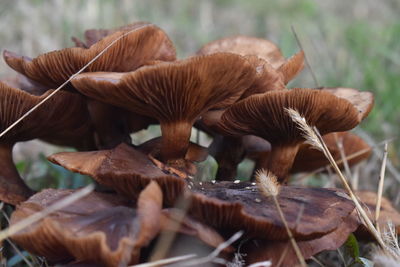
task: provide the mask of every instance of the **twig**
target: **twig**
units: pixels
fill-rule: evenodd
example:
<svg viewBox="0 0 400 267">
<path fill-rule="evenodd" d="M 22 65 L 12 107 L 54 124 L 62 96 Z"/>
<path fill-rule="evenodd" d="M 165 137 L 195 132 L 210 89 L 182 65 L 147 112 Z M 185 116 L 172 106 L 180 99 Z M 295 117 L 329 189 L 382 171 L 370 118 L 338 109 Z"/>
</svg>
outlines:
<svg viewBox="0 0 400 267">
<path fill-rule="evenodd" d="M 315 84 L 317 88 L 320 87 L 320 86 L 317 79 L 315 74 L 312 69 L 305 52 L 303 47 L 297 34 L 295 29 L 293 25 L 291 25 L 291 29 L 293 33 L 296 40 L 296 41 L 301 49 L 302 50 L 304 51 L 304 57 L 306 64 L 309 69 Z"/>
<path fill-rule="evenodd" d="M 70 75 L 69 79 L 62 84 L 56 89 L 46 97 L 28 111 L 2 132 L 0 134 L 0 138 L 2 137 L 24 119 L 29 116 L 29 115 L 43 104 L 54 95 L 58 92 L 67 84 L 74 78 L 81 73 L 90 65 L 94 62 L 118 41 L 134 31 L 136 31 L 144 27 L 149 25 L 150 24 L 146 24 L 146 25 L 133 29 L 127 32 L 116 39 L 114 40 L 100 52 L 77 72 L 71 76 Z"/>
<path fill-rule="evenodd" d="M 71 195 L 64 198 L 60 200 L 43 210 L 35 213 L 24 219 L 1 231 L 0 232 L 0 241 L 1 241 L 31 225 L 32 224 L 42 219 L 48 215 L 64 207 L 69 205 L 92 192 L 94 189 L 94 184 L 91 184 L 79 190 Z"/>
<path fill-rule="evenodd" d="M 186 260 L 196 257 L 196 254 L 189 254 L 187 255 L 179 256 L 171 258 L 164 259 L 148 263 L 146 263 L 134 265 L 128 266 L 131 267 L 152 267 L 161 266 L 163 265 L 175 263 Z"/>
<path fill-rule="evenodd" d="M 385 174 L 386 164 L 388 153 L 388 144 L 386 141 L 384 148 L 383 158 L 380 173 L 379 184 L 378 188 L 376 205 L 375 214 L 375 221 L 376 227 L 378 232 L 380 232 L 379 224 L 378 221 L 380 213 L 381 204 L 383 189 Z"/>
</svg>

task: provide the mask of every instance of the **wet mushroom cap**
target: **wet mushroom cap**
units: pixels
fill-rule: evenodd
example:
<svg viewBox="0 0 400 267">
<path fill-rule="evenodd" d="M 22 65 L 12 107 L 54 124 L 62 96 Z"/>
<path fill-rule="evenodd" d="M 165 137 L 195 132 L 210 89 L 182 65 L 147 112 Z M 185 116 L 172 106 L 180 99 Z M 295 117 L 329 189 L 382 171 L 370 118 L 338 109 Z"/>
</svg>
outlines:
<svg viewBox="0 0 400 267">
<path fill-rule="evenodd" d="M 159 28 L 154 25 L 144 25 L 129 31 L 119 31 L 107 36 L 87 49 L 77 47 L 64 49 L 43 54 L 33 59 L 13 53 L 8 51 L 4 51 L 3 55 L 6 62 L 10 67 L 31 79 L 49 87 L 56 88 L 81 69 L 86 64 L 105 49 L 116 39 L 122 38 L 108 48 L 108 50 L 89 66 L 84 70 L 85 72 L 102 71 L 118 71 L 122 72 L 134 70 L 143 65 L 148 61 L 157 59 L 161 60 L 170 61 L 175 60 L 176 54 L 174 46 L 165 33 Z"/>
<path fill-rule="evenodd" d="M 241 251 L 246 254 L 245 260 L 247 264 L 250 264 L 262 261 L 270 260 L 274 265 L 280 262 L 280 266 L 295 266 L 299 263 L 297 257 L 290 242 L 288 241 L 274 242 L 262 240 L 250 240 L 241 247 Z M 359 221 L 354 217 L 346 217 L 334 231 L 315 239 L 309 240 L 299 240 L 296 242 L 300 250 L 303 257 L 307 259 L 320 252 L 327 250 L 335 250 L 342 246 L 346 241 L 351 233 L 355 231 L 359 224 Z"/>
<path fill-rule="evenodd" d="M 288 115 L 284 108 L 291 108 L 297 110 L 306 120 L 309 125 L 317 127 L 321 134 L 325 134 L 330 132 L 350 130 L 359 124 L 361 120 L 359 116 L 359 112 L 355 106 L 345 99 L 338 97 L 331 93 L 318 90 L 297 88 L 290 90 L 286 90 L 273 91 L 262 94 L 251 96 L 231 106 L 222 116 L 219 125 L 220 131 L 229 136 L 254 135 L 262 137 L 272 144 L 278 144 L 302 141 L 302 132 Z"/>
<path fill-rule="evenodd" d="M 112 266 L 124 265 L 129 263 L 133 264 L 139 262 L 140 248 L 147 245 L 160 231 L 159 221 L 161 217 L 162 195 L 158 186 L 153 182 L 141 193 L 137 205 L 137 209 L 130 208 L 123 206 L 126 202 L 117 196 L 93 192 L 87 196 L 51 214 L 41 221 L 33 224 L 12 236 L 13 241 L 29 251 L 47 258 L 52 261 L 57 262 L 72 259 L 80 261 L 87 261 Z M 73 194 L 74 190 L 48 189 L 35 195 L 18 207 L 11 217 L 11 223 L 14 224 L 35 213 L 44 210 L 50 205 L 67 196 Z"/>
<path fill-rule="evenodd" d="M 342 158 L 340 152 L 336 139 L 340 142 L 342 142 L 344 154 L 346 155 L 348 165 L 352 166 L 368 158 L 371 154 L 371 147 L 360 137 L 350 132 L 340 132 L 338 133 L 331 133 L 323 136 L 323 140 L 334 158 L 339 164 L 340 161 L 339 167 L 343 166 Z M 330 164 L 325 155 L 320 151 L 312 148 L 307 144 L 302 144 L 299 149 L 290 172 L 293 173 L 313 171 L 326 166 Z M 359 153 L 361 154 L 354 156 Z"/>
<path fill-rule="evenodd" d="M 235 102 L 254 79 L 255 72 L 251 65 L 240 56 L 227 53 L 220 53 L 207 56 L 200 56 L 169 63 L 165 62 L 151 66 L 146 66 L 129 73 L 88 73 L 79 75 L 71 81 L 78 91 L 87 96 L 104 102 L 130 110 L 134 112 L 155 118 L 162 122 L 181 121 L 194 122 L 196 118 L 209 109 L 226 107 Z"/>
<path fill-rule="evenodd" d="M 277 68 L 283 64 L 285 60 L 280 50 L 276 45 L 269 41 L 264 39 L 252 37 L 244 36 L 233 36 L 214 41 L 207 44 L 202 47 L 196 54 L 203 55 L 211 54 L 221 52 L 229 52 L 242 55 L 242 56 L 253 55 L 259 57 L 264 60 L 271 64 L 275 68 Z"/>
<path fill-rule="evenodd" d="M 267 197 L 258 191 L 257 186 L 246 182 L 225 182 L 209 183 L 202 182 L 191 185 L 192 196 L 189 214 L 222 232 L 228 236 L 240 230 L 244 230 L 247 237 L 253 237 L 270 240 L 287 240 L 287 233 L 275 207 L 272 197 Z M 342 191 L 336 189 L 306 188 L 283 186 L 278 197 L 279 202 L 295 238 L 299 240 L 307 240 L 319 237 L 335 230 L 338 226 L 354 209 L 354 205 Z"/>
<path fill-rule="evenodd" d="M 62 166 L 68 170 L 90 176 L 101 184 L 112 188 L 131 199 L 136 199 L 141 191 L 152 181 L 156 181 L 162 189 L 164 198 L 164 205 L 173 205 L 178 197 L 182 194 L 186 184 L 181 178 L 166 174 L 158 168 L 149 160 L 148 156 L 128 145 L 121 144 L 113 149 L 88 152 L 64 152 L 55 154 L 48 157 L 51 162 Z"/>
</svg>

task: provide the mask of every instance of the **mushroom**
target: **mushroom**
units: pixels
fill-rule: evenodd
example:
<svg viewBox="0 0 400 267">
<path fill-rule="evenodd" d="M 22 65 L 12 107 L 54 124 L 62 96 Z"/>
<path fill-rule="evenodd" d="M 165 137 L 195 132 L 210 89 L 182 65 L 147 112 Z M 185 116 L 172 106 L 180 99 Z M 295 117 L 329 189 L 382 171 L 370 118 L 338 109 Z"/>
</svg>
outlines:
<svg viewBox="0 0 400 267">
<path fill-rule="evenodd" d="M 250 240 L 243 244 L 240 251 L 247 256 L 243 257 L 247 264 L 250 264 L 263 261 L 271 261 L 272 266 L 295 266 L 299 263 L 294 250 L 289 241 L 274 242 L 256 239 L 254 240 Z M 360 224 L 356 217 L 350 216 L 343 220 L 335 230 L 315 239 L 307 240 L 299 240 L 296 242 L 304 259 L 309 259 L 314 255 L 320 252 L 328 250 L 335 250 L 342 246 L 346 241 L 351 233 L 355 231 Z"/>
<path fill-rule="evenodd" d="M 105 37 L 88 48 L 79 48 L 81 47 L 68 48 L 43 54 L 33 59 L 24 56 L 20 56 L 12 52 L 5 50 L 3 54 L 6 63 L 13 69 L 31 79 L 41 84 L 52 88 L 56 88 L 69 79 L 72 75 L 76 73 L 91 60 L 117 39 L 122 38 L 117 42 L 108 48 L 107 52 L 102 55 L 84 70 L 85 72 L 102 71 L 132 71 L 144 65 L 148 61 L 156 59 L 168 61 L 175 60 L 175 49 L 172 43 L 164 32 L 156 26 L 151 24 L 145 24 L 129 31 L 118 31 Z"/>
<path fill-rule="evenodd" d="M 255 183 L 243 182 L 199 182 L 191 185 L 191 192 L 189 214 L 195 218 L 213 227 L 226 237 L 240 230 L 245 231 L 244 237 L 264 239 L 274 241 L 288 241 L 286 230 L 274 205 L 272 198 L 264 196 L 258 189 Z M 289 227 L 296 240 L 308 240 L 320 237 L 335 230 L 354 209 L 354 205 L 343 192 L 337 189 L 313 188 L 306 188 L 287 186 L 282 186 L 278 198 Z"/>
<path fill-rule="evenodd" d="M 119 27 L 112 29 L 90 29 L 85 31 L 84 34 L 84 38 L 85 40 L 83 41 L 76 37 L 71 38 L 77 47 L 86 48 L 88 48 L 99 41 L 105 37 L 114 33 L 118 31 L 128 31 L 133 30 L 140 27 L 149 25 L 152 23 L 144 22 L 137 22 Z"/>
<path fill-rule="evenodd" d="M 196 53 L 200 55 L 205 55 L 220 52 L 229 52 L 239 54 L 244 56 L 247 55 L 254 55 L 270 63 L 274 68 L 278 68 L 286 62 L 279 48 L 273 43 L 267 40 L 259 38 L 244 36 L 233 36 L 213 41 L 206 44 Z"/>
<path fill-rule="evenodd" d="M 113 149 L 87 152 L 64 152 L 55 154 L 48 157 L 51 162 L 62 166 L 68 170 L 90 176 L 100 184 L 113 188 L 119 193 L 133 199 L 137 198 L 140 192 L 152 181 L 156 181 L 163 191 L 164 203 L 167 206 L 172 206 L 175 202 L 183 193 L 186 183 L 181 179 L 175 176 L 167 174 L 157 168 L 147 156 L 141 152 L 126 144 L 121 144 Z"/>
<path fill-rule="evenodd" d="M 31 225 L 17 233 L 12 235 L 12 240 L 25 249 L 35 254 L 45 256 L 50 262 L 59 262 L 73 259 L 93 263 L 102 264 L 106 266 L 118 266 L 139 263 L 140 249 L 148 244 L 162 230 L 159 222 L 161 218 L 162 194 L 156 183 L 150 183 L 140 195 L 137 201 L 136 209 L 126 207 L 126 200 L 112 194 L 106 194 L 94 192 L 70 205 L 52 213 L 44 219 Z M 27 201 L 18 206 L 11 218 L 11 224 L 14 224 L 33 214 L 44 210 L 51 205 L 69 195 L 73 194 L 75 190 L 47 189 L 32 197 Z"/>
<path fill-rule="evenodd" d="M 25 228 L 12 236 L 13 241 L 25 249 L 35 254 L 46 257 L 50 262 L 55 263 L 70 261 L 74 263 L 97 264 L 104 266 L 124 266 L 128 264 L 136 264 L 145 257 L 147 252 L 153 249 L 152 242 L 161 232 L 174 232 L 180 237 L 184 236 L 193 242 L 199 242 L 213 249 L 225 241 L 216 231 L 175 209 L 167 209 L 161 210 L 163 197 L 160 187 L 152 180 L 135 200 L 131 201 L 117 195 L 94 192 L 68 206 L 62 208 L 52 213 L 44 219 Z M 40 212 L 67 196 L 73 194 L 76 190 L 54 189 L 45 189 L 17 207 L 11 218 L 11 223 L 17 223 L 35 213 Z M 229 247 L 223 250 L 230 253 L 233 249 Z"/>
<path fill-rule="evenodd" d="M 92 134 L 90 126 L 88 122 L 88 114 L 82 97 L 78 95 L 66 92 L 60 92 L 45 102 L 27 119 L 15 126 L 0 139 L 1 166 L 0 171 L 0 200 L 10 204 L 15 205 L 28 198 L 33 192 L 23 181 L 19 175 L 12 160 L 12 150 L 13 146 L 16 142 L 29 140 L 39 138 L 58 144 L 67 145 L 71 145 L 81 148 L 90 147 Z M 10 87 L 3 83 L 0 83 L 0 132 L 2 132 L 15 121 L 45 98 L 52 90 L 41 96 L 35 96 L 18 89 Z"/>
<path fill-rule="evenodd" d="M 337 142 L 342 142 L 344 155 L 347 159 L 348 165 L 352 166 L 368 158 L 371 154 L 371 147 L 360 137 L 350 132 L 344 132 L 340 133 L 331 133 L 323 136 L 323 139 L 327 147 L 335 160 L 339 163 L 338 166 L 343 169 L 343 163 L 340 150 Z M 330 164 L 325 155 L 321 151 L 311 148 L 310 145 L 304 143 L 300 147 L 292 166 L 290 173 L 307 172 L 313 171 L 330 165 Z"/>
<path fill-rule="evenodd" d="M 198 52 L 198 54 L 203 55 L 221 52 L 229 52 L 239 54 L 243 56 L 255 56 L 259 58 L 259 60 L 269 63 L 272 68 L 270 69 L 276 69 L 281 76 L 281 80 L 285 85 L 298 74 L 299 74 L 304 67 L 304 53 L 302 50 L 287 60 L 284 59 L 281 52 L 277 46 L 268 40 L 253 37 L 243 36 L 234 36 L 214 41 L 203 46 Z"/>
<path fill-rule="evenodd" d="M 7 64 L 14 69 L 40 84 L 53 88 L 60 86 L 105 49 L 109 49 L 83 71 L 85 72 L 102 71 L 132 71 L 155 60 L 172 61 L 176 58 L 175 48 L 166 34 L 160 28 L 151 24 L 139 23 L 133 25 L 129 25 L 116 32 L 110 31 L 110 35 L 106 36 L 88 48 L 73 47 L 51 52 L 39 56 L 33 59 L 17 55 L 11 52 L 4 51 L 4 57 Z M 93 124 L 97 135 L 97 147 L 101 149 L 112 148 L 122 142 L 130 143 L 129 134 L 133 131 L 140 130 L 147 127 L 153 121 L 142 116 L 95 101 L 88 99 L 88 106 Z M 118 38 L 122 39 L 110 46 L 110 44 Z M 65 87 L 74 90 L 70 83 L 69 84 Z M 142 124 L 143 120 L 147 122 Z"/>
<path fill-rule="evenodd" d="M 281 182 L 285 182 L 287 174 L 291 167 L 296 155 L 300 144 L 303 140 L 303 133 L 292 120 L 284 109 L 288 108 L 295 109 L 303 116 L 310 126 L 316 126 L 322 134 L 326 134 L 330 132 L 347 131 L 357 126 L 368 113 L 370 109 L 365 109 L 363 104 L 358 100 L 366 98 L 363 96 L 367 95 L 370 101 L 372 98 L 372 94 L 368 92 L 358 92 L 352 88 L 351 98 L 347 98 L 342 94 L 338 97 L 331 91 L 295 88 L 291 90 L 279 90 L 251 96 L 233 105 L 224 112 L 218 125 L 221 132 L 228 136 L 241 136 L 250 134 L 262 137 L 271 143 L 271 152 L 269 158 L 262 162 L 261 167 L 269 170 L 276 175 Z"/>
<path fill-rule="evenodd" d="M 210 109 L 224 108 L 235 102 L 254 79 L 255 72 L 251 65 L 240 56 L 228 53 L 219 53 L 211 55 L 195 57 L 171 63 L 167 62 L 141 68 L 136 71 L 128 73 L 92 73 L 82 74 L 73 79 L 73 85 L 82 93 L 89 97 L 115 105 L 143 115 L 155 118 L 160 122 L 162 135 L 160 154 L 155 156 L 168 165 L 182 170 L 186 169 L 184 158 L 188 148 L 191 129 L 196 119 Z"/>
</svg>

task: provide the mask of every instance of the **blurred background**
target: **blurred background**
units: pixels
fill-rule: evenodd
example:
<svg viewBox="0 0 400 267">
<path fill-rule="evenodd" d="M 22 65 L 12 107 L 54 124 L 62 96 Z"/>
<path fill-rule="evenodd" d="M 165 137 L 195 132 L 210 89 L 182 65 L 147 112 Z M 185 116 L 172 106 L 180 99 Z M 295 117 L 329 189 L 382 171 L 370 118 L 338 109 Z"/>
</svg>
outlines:
<svg viewBox="0 0 400 267">
<path fill-rule="evenodd" d="M 72 46 L 71 36 L 82 37 L 85 29 L 98 28 L 111 28 L 137 21 L 148 21 L 156 24 L 166 31 L 176 46 L 179 59 L 193 54 L 205 43 L 222 37 L 241 34 L 265 38 L 277 43 L 287 58 L 303 47 L 311 70 L 307 66 L 302 74 L 288 87 L 314 87 L 323 86 L 334 87 L 341 86 L 373 91 L 376 99 L 375 107 L 370 115 L 356 131 L 372 145 L 394 137 L 389 146 L 390 169 L 387 174 L 390 179 L 396 180 L 394 189 L 388 181 L 387 191 L 389 195 L 397 196 L 400 177 L 396 170 L 399 165 L 399 147 L 400 113 L 398 107 L 400 99 L 400 19 L 400 0 L 315 1 L 311 0 L 283 0 L 277 1 L 255 0 L 204 0 L 198 1 L 176 0 L 148 0 L 144 1 L 118 0 L 65 1 L 61 0 L 0 0 L 0 50 L 7 49 L 32 57 L 49 51 Z M 28 180 L 37 179 L 33 186 L 37 188 L 43 186 L 74 187 L 85 183 L 85 178 L 70 178 L 75 175 L 47 163 L 43 154 L 37 164 L 37 153 L 49 154 L 58 148 L 49 148 L 35 142 L 29 146 L 19 145 L 14 152 L 19 169 Z M 376 188 L 382 150 L 382 146 L 378 146 L 374 157 L 362 169 L 366 177 L 373 180 L 363 185 Z M 2 60 L 0 66 L 0 79 L 14 73 Z M 54 172 L 63 177 L 53 182 Z"/>
</svg>

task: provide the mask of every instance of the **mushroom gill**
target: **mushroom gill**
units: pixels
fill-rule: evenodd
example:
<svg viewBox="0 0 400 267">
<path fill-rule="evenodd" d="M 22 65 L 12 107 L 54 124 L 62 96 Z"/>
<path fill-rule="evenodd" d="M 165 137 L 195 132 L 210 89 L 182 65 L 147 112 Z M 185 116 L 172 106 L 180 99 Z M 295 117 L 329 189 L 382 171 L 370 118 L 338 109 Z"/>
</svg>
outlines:
<svg viewBox="0 0 400 267">
<path fill-rule="evenodd" d="M 159 158 L 169 166 L 185 169 L 184 157 L 187 151 L 192 127 L 197 118 L 209 110 L 227 107 L 236 101 L 253 80 L 255 73 L 253 67 L 241 56 L 228 53 L 219 53 L 211 55 L 194 57 L 171 63 L 167 62 L 141 68 L 136 71 L 128 73 L 92 73 L 82 74 L 73 79 L 72 83 L 80 92 L 92 98 L 147 116 L 155 118 L 161 123 L 162 141 Z"/>
<path fill-rule="evenodd" d="M 0 173 L 0 199 L 5 202 L 15 205 L 24 200 L 34 192 L 27 187 L 19 175 L 12 160 L 12 151 L 13 145 L 17 142 L 40 138 L 47 141 L 61 145 L 74 146 L 78 148 L 86 148 L 91 146 L 92 142 L 92 135 L 85 103 L 81 96 L 67 92 L 60 92 L 51 98 L 37 109 L 28 117 L 20 123 L 15 126 L 0 139 L 0 144 L 2 157 Z M 0 132 L 4 130 L 29 110 L 36 105 L 52 92 L 50 89 L 46 94 L 39 96 L 35 96 L 18 89 L 7 86 L 6 84 L 0 83 Z"/>
<path fill-rule="evenodd" d="M 218 125 L 221 132 L 228 136 L 232 136 L 255 135 L 263 138 L 270 142 L 272 147 L 269 158 L 265 160 L 261 167 L 269 170 L 279 178 L 280 182 L 284 182 L 296 156 L 300 143 L 304 138 L 302 132 L 289 116 L 285 109 L 289 108 L 297 110 L 305 119 L 309 125 L 317 127 L 321 134 L 326 134 L 331 132 L 346 131 L 351 129 L 358 125 L 366 115 L 366 110 L 361 113 L 356 103 L 348 101 L 346 98 L 338 97 L 333 93 L 321 90 L 295 88 L 291 90 L 279 90 L 251 96 L 233 105 L 224 112 Z M 358 92 L 359 99 L 366 94 L 371 94 L 368 92 Z"/>
</svg>

